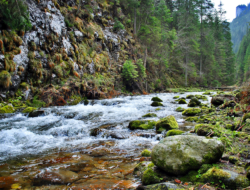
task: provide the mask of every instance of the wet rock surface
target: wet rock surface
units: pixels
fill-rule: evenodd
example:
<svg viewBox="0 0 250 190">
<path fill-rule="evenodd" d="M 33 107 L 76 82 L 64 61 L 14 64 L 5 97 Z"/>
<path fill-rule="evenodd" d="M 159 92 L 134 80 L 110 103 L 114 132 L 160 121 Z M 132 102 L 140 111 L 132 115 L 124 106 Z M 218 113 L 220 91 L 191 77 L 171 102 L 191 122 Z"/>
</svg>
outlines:
<svg viewBox="0 0 250 190">
<path fill-rule="evenodd" d="M 217 162 L 222 156 L 224 150 L 224 146 L 221 142 L 214 139 L 207 139 L 203 137 L 191 136 L 186 136 L 182 135 L 180 136 L 176 136 L 164 138 L 160 143 L 155 146 L 152 151 L 152 160 L 155 165 L 162 169 L 166 172 L 178 175 L 179 174 L 184 174 L 191 170 L 197 170 L 203 164 L 208 164 Z"/>
</svg>

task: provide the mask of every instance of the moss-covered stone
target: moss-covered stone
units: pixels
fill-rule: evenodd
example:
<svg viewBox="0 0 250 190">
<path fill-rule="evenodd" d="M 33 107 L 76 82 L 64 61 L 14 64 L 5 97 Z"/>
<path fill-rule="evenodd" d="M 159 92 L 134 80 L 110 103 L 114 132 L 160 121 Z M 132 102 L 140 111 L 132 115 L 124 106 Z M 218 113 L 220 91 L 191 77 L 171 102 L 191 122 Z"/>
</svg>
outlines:
<svg viewBox="0 0 250 190">
<path fill-rule="evenodd" d="M 185 109 L 181 107 L 179 107 L 175 110 L 178 112 L 183 112 Z"/>
<path fill-rule="evenodd" d="M 180 135 L 184 133 L 183 131 L 174 129 L 173 130 L 169 130 L 166 135 L 166 137 L 171 136 Z"/>
<path fill-rule="evenodd" d="M 148 169 L 144 171 L 142 178 L 142 181 L 143 185 L 148 185 L 158 183 L 161 181 L 159 177 L 158 178 L 157 173 L 154 172 L 153 169 L 149 168 Z"/>
<path fill-rule="evenodd" d="M 174 96 L 173 99 L 177 99 L 181 96 Z"/>
<path fill-rule="evenodd" d="M 184 99 L 180 99 L 178 102 L 178 104 L 187 104 L 186 100 Z"/>
<path fill-rule="evenodd" d="M 156 122 L 154 121 L 146 121 L 134 120 L 136 121 L 131 121 L 129 124 L 128 128 L 132 130 L 140 129 L 143 130 L 153 129 L 156 124 Z"/>
<path fill-rule="evenodd" d="M 186 109 L 186 110 L 182 112 L 182 115 L 189 116 L 195 116 L 201 113 L 201 109 L 197 108 L 188 108 L 190 109 Z"/>
<path fill-rule="evenodd" d="M 150 157 L 151 155 L 151 151 L 150 151 L 147 149 L 146 149 L 142 151 L 141 156 L 146 157 Z"/>
<path fill-rule="evenodd" d="M 157 115 L 153 113 L 148 113 L 148 114 L 141 116 L 144 117 L 157 117 Z"/>
<path fill-rule="evenodd" d="M 197 122 L 198 121 L 198 117 L 189 117 L 184 120 L 186 121 L 193 122 Z"/>
<path fill-rule="evenodd" d="M 202 105 L 201 104 L 201 102 L 196 98 L 192 98 L 189 103 L 188 106 L 189 107 L 194 107 Z"/>
<path fill-rule="evenodd" d="M 151 100 L 151 101 L 158 102 L 164 102 L 158 97 L 153 97 Z"/>
<path fill-rule="evenodd" d="M 0 114 L 13 113 L 15 112 L 15 110 L 13 106 L 13 105 L 10 104 L 5 106 L 1 108 L 0 109 Z"/>
<path fill-rule="evenodd" d="M 213 168 L 210 169 L 205 173 L 201 176 L 201 181 L 203 181 L 205 183 L 214 182 L 212 183 L 222 184 L 220 185 L 224 184 L 226 185 L 226 189 L 239 189 L 243 188 L 248 187 L 249 183 L 249 180 L 245 177 L 247 176 L 240 175 L 234 172 L 228 170 L 224 170 L 213 167 Z"/>
<path fill-rule="evenodd" d="M 234 164 L 239 161 L 239 158 L 235 156 L 229 156 L 229 162 L 233 164 Z"/>
<path fill-rule="evenodd" d="M 204 95 L 212 95 L 212 93 L 208 91 L 207 91 L 202 94 Z"/>
<path fill-rule="evenodd" d="M 29 107 L 28 107 L 21 112 L 23 113 L 31 113 L 33 111 L 37 110 L 37 108 Z"/>
<path fill-rule="evenodd" d="M 205 102 L 207 99 L 207 97 L 202 95 L 195 95 L 195 98 L 204 100 Z"/>
<path fill-rule="evenodd" d="M 156 131 L 159 133 L 163 132 L 161 131 L 175 129 L 179 128 L 178 124 L 174 116 L 168 116 L 168 117 L 161 119 L 158 121 L 157 120 L 156 127 Z"/>
<path fill-rule="evenodd" d="M 163 104 L 159 102 L 153 102 L 151 105 L 151 106 L 156 107 L 163 106 Z"/>
<path fill-rule="evenodd" d="M 188 95 L 187 94 L 186 99 L 191 99 L 195 97 L 194 95 Z"/>
<path fill-rule="evenodd" d="M 194 183 L 198 181 L 197 175 L 198 177 L 199 173 L 196 171 L 191 171 L 189 173 L 188 171 L 188 175 L 187 173 L 186 175 L 181 177 L 180 180 L 183 182 L 190 182 Z"/>
<path fill-rule="evenodd" d="M 250 113 L 246 113 L 243 117 L 243 122 L 244 122 L 248 119 L 250 119 Z"/>
<path fill-rule="evenodd" d="M 155 111 L 160 111 L 162 109 L 160 108 L 156 108 Z"/>
</svg>

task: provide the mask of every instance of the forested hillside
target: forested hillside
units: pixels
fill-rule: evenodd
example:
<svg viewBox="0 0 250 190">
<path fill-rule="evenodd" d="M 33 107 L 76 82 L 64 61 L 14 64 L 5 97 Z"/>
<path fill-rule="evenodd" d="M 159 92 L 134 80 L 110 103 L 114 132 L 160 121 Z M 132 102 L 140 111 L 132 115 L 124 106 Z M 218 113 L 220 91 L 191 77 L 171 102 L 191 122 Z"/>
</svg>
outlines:
<svg viewBox="0 0 250 190">
<path fill-rule="evenodd" d="M 35 97 L 44 101 L 44 105 L 65 105 L 66 100 L 81 96 L 89 98 L 108 98 L 120 91 L 137 91 L 141 93 L 158 91 L 162 91 L 169 87 L 186 86 L 217 86 L 234 84 L 234 55 L 232 51 L 232 47 L 229 23 L 222 19 L 224 12 L 222 7 L 216 12 L 210 0 L 179 0 L 175 1 L 169 0 L 125 0 L 121 1 L 115 0 L 78 1 L 52 0 L 12 0 L 8 1 L 0 0 L 1 33 L 0 38 L 1 51 L 0 56 L 0 81 L 2 97 L 11 96 Z"/>
<path fill-rule="evenodd" d="M 250 7 L 248 6 L 245 11 L 242 12 L 239 17 L 235 18 L 230 24 L 231 34 L 232 35 L 233 49 L 233 50 L 236 55 L 239 49 L 240 45 L 240 44 L 243 38 L 246 34 L 249 26 L 250 14 Z"/>
<path fill-rule="evenodd" d="M 246 82 L 250 77 L 250 31 L 248 30 L 246 34 L 243 38 L 240 44 L 239 50 L 236 57 L 236 77 L 238 83 L 241 84 L 244 82 Z"/>
</svg>

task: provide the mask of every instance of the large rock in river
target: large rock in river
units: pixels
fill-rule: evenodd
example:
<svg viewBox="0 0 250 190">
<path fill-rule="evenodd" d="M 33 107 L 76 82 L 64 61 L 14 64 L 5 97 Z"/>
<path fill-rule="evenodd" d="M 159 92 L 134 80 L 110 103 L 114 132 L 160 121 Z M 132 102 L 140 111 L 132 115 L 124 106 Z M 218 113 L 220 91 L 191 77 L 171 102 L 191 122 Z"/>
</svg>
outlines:
<svg viewBox="0 0 250 190">
<path fill-rule="evenodd" d="M 171 115 L 165 118 L 163 118 L 158 121 L 157 121 L 156 126 L 156 130 L 159 134 L 160 133 L 165 130 L 168 130 L 175 129 L 179 128 L 178 124 L 174 116 Z"/>
<path fill-rule="evenodd" d="M 151 156 L 153 163 L 157 166 L 163 170 L 168 173 L 179 175 L 180 174 L 185 174 L 191 170 L 196 170 L 200 168 L 204 164 L 209 164 L 217 162 L 221 157 L 223 153 L 224 149 L 223 145 L 220 141 L 213 139 L 208 139 L 204 137 L 195 136 L 187 135 L 181 136 L 174 136 L 165 138 L 158 144 L 153 148 Z"/>
</svg>

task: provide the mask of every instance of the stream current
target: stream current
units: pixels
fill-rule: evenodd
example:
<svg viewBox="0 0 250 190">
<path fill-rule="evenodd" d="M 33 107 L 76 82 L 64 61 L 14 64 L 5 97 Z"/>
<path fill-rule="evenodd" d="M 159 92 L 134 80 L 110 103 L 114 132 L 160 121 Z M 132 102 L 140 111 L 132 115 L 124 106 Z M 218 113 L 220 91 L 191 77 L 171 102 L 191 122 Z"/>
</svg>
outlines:
<svg viewBox="0 0 250 190">
<path fill-rule="evenodd" d="M 141 130 L 132 131 L 128 129 L 129 122 L 133 120 L 156 120 L 171 115 L 175 116 L 181 130 L 188 132 L 194 128 L 195 123 L 186 122 L 182 114 L 175 111 L 177 107 L 187 108 L 187 104 L 181 105 L 174 103 L 174 96 L 186 97 L 186 95 L 197 94 L 201 95 L 201 92 L 194 92 L 190 93 L 180 94 L 167 93 L 121 97 L 105 100 L 91 100 L 89 105 L 79 104 L 75 106 L 56 107 L 44 108 L 45 114 L 35 118 L 31 118 L 26 115 L 19 113 L 0 120 L 0 182 L 2 177 L 7 177 L 15 178 L 14 182 L 23 188 L 32 189 L 42 189 L 51 183 L 42 181 L 38 186 L 32 180 L 37 174 L 46 171 L 51 171 L 62 169 L 76 173 L 78 177 L 73 184 L 68 184 L 58 183 L 54 184 L 48 189 L 57 188 L 62 189 L 70 185 L 72 189 L 98 189 L 99 186 L 104 189 L 127 189 L 136 187 L 140 183 L 140 179 L 136 179 L 132 173 L 135 166 L 141 159 L 140 152 L 146 148 L 150 150 L 157 144 L 162 137 L 162 134 L 156 134 L 154 129 L 145 131 Z M 163 100 L 163 106 L 158 111 L 156 107 L 149 106 L 152 104 L 151 98 L 157 96 Z M 150 118 L 141 118 L 148 113 L 155 113 L 158 117 Z M 202 101 L 202 103 L 210 103 L 211 98 L 208 95 L 208 101 Z M 92 185 L 100 185 L 97 187 L 91 186 Z"/>
</svg>

